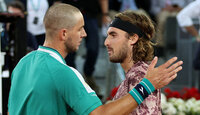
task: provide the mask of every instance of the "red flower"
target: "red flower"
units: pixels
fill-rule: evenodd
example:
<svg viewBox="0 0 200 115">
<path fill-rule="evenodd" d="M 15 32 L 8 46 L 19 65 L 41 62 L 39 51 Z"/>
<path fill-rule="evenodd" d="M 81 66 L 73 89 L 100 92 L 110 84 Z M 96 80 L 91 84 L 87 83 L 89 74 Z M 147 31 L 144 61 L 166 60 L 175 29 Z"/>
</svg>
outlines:
<svg viewBox="0 0 200 115">
<path fill-rule="evenodd" d="M 179 92 L 177 91 L 175 91 L 171 94 L 173 94 L 173 97 L 177 98 L 181 98 L 181 96 Z"/>
<path fill-rule="evenodd" d="M 115 87 L 115 89 L 114 87 L 111 93 L 111 97 L 114 98 L 115 94 L 116 94 L 119 87 Z"/>
<path fill-rule="evenodd" d="M 164 91 L 166 93 L 171 93 L 172 91 L 171 92 L 170 88 L 165 88 Z"/>
<path fill-rule="evenodd" d="M 200 93 L 197 88 L 193 88 L 195 87 L 189 89 L 187 88 L 183 88 L 181 92 L 175 91 L 171 91 L 170 88 L 165 88 L 164 91 L 166 95 L 167 99 L 174 97 L 177 98 L 181 98 L 185 100 L 192 98 L 192 97 L 198 100 L 200 99 Z"/>
<path fill-rule="evenodd" d="M 113 88 L 110 95 L 107 99 L 108 100 L 112 100 L 117 92 L 117 91 L 119 87 L 118 85 L 117 87 Z"/>
</svg>

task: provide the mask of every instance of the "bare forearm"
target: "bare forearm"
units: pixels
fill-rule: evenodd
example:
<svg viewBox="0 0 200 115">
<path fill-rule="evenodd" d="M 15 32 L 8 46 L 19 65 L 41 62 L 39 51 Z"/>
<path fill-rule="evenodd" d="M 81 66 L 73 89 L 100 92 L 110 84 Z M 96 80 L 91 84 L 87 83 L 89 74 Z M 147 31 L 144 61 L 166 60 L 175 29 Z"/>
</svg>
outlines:
<svg viewBox="0 0 200 115">
<path fill-rule="evenodd" d="M 148 92 L 148 95 L 147 95 L 143 93 L 144 98 L 140 98 L 141 94 L 137 92 L 142 92 L 140 91 L 139 91 L 137 86 L 130 92 L 125 96 L 117 100 L 112 102 L 105 105 L 100 106 L 90 113 L 90 115 L 103 115 L 101 114 L 108 115 L 121 115 L 128 114 L 136 108 L 146 97 L 147 96 L 152 93 L 155 89 L 159 89 L 165 86 L 166 85 L 175 78 L 176 78 L 177 74 L 182 68 L 181 65 L 184 63 L 181 61 L 179 61 L 174 64 L 171 63 L 174 63 L 177 59 L 177 57 L 175 57 L 169 60 L 164 64 L 156 68 L 155 67 L 158 59 L 157 57 L 153 59 L 153 60 L 149 66 L 147 73 L 147 74 L 140 84 L 140 88 L 144 89 L 146 90 L 141 90 L 145 92 L 149 91 Z M 144 88 L 143 84 L 145 84 L 145 86 Z M 135 92 L 136 91 L 133 90 L 138 90 Z"/>
<path fill-rule="evenodd" d="M 100 5 L 103 16 L 104 15 L 108 13 L 108 0 L 99 0 Z"/>
<path fill-rule="evenodd" d="M 102 13 L 102 24 L 108 24 L 111 20 L 109 16 L 108 15 L 108 6 L 109 8 L 108 4 L 108 0 L 99 0 L 100 5 Z"/>
<path fill-rule="evenodd" d="M 116 115 L 116 114 L 119 115 L 124 115 L 128 114 L 134 110 L 138 105 L 136 101 L 134 99 L 130 94 L 127 94 L 127 95 L 117 100 L 111 102 L 107 104 L 101 106 L 96 109 L 94 110 L 96 111 L 91 112 L 91 114 L 90 115 Z"/>
<path fill-rule="evenodd" d="M 184 28 L 193 36 L 196 37 L 198 36 L 198 32 L 195 28 L 194 26 L 188 26 Z"/>
</svg>

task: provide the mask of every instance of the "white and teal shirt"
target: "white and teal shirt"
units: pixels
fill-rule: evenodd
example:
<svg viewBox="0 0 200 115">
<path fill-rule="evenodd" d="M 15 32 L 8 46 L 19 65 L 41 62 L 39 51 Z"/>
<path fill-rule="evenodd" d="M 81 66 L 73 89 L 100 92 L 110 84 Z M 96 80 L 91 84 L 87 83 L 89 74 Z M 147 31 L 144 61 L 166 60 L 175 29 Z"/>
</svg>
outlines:
<svg viewBox="0 0 200 115">
<path fill-rule="evenodd" d="M 99 99 L 96 94 L 87 84 L 84 80 L 80 73 L 75 69 L 66 65 L 66 63 L 60 54 L 56 50 L 46 47 L 40 46 L 39 49 L 30 53 L 23 58 L 22 58 L 13 71 L 12 75 L 11 84 L 11 88 L 9 96 L 9 100 L 8 109 L 10 115 L 68 115 L 75 114 L 84 115 L 88 114 L 98 107 L 102 105 L 101 101 Z"/>
</svg>

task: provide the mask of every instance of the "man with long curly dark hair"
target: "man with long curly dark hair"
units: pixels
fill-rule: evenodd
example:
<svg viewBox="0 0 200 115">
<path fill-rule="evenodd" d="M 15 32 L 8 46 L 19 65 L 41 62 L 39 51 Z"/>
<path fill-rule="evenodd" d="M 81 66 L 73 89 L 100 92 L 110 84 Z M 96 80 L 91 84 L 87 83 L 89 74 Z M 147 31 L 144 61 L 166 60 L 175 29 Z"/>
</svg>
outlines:
<svg viewBox="0 0 200 115">
<path fill-rule="evenodd" d="M 111 62 L 120 63 L 125 72 L 126 76 L 125 80 L 121 83 L 119 88 L 114 98 L 114 100 L 118 99 L 125 95 L 133 89 L 144 77 L 147 71 L 149 65 L 153 58 L 153 54 L 154 50 L 153 47 L 153 43 L 151 42 L 152 38 L 154 35 L 155 31 L 153 23 L 150 18 L 148 18 L 145 14 L 139 13 L 137 13 L 133 11 L 124 11 L 126 12 L 119 13 L 116 15 L 114 20 L 110 26 L 108 30 L 108 36 L 106 40 L 105 39 L 105 44 L 108 50 L 109 58 Z M 134 115 L 160 115 L 161 113 L 160 100 L 161 102 L 160 89 L 158 89 L 155 91 L 144 100 L 137 108 L 138 109 L 133 110 L 131 114 Z M 142 88 L 138 90 L 143 90 Z"/>
</svg>

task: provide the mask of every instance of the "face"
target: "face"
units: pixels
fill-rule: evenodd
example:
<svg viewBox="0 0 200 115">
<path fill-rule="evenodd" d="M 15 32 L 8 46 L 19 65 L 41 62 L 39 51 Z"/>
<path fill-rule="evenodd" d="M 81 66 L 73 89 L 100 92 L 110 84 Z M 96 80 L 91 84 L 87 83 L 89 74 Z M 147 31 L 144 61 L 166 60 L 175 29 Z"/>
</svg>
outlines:
<svg viewBox="0 0 200 115">
<path fill-rule="evenodd" d="M 8 12 L 13 13 L 22 13 L 22 11 L 20 9 L 16 8 L 10 6 L 9 8 L 8 6 Z"/>
<path fill-rule="evenodd" d="M 121 30 L 117 28 L 111 27 L 110 26 L 107 32 L 108 35 L 104 43 L 104 44 L 107 48 L 108 53 L 110 61 L 113 62 L 117 63 L 121 63 L 128 57 L 128 53 L 130 48 L 128 47 L 128 43 L 129 39 L 125 37 L 126 33 L 126 32 Z"/>
<path fill-rule="evenodd" d="M 65 42 L 66 49 L 68 53 L 77 51 L 81 43 L 82 39 L 83 38 L 87 36 L 87 35 L 84 29 L 84 22 L 83 17 L 84 16 L 81 15 L 77 16 L 77 18 L 78 20 L 75 26 L 71 29 L 69 31 L 67 40 Z"/>
</svg>

